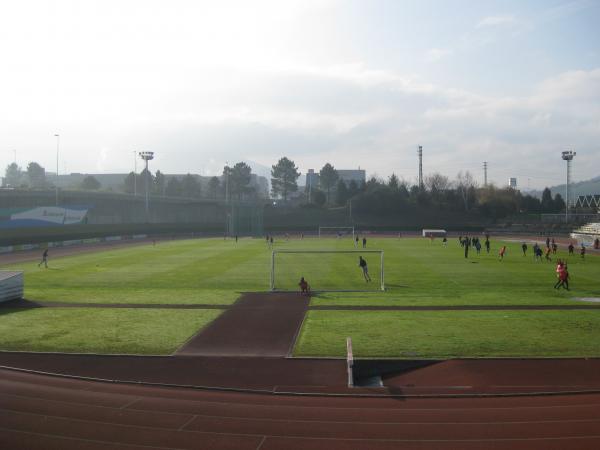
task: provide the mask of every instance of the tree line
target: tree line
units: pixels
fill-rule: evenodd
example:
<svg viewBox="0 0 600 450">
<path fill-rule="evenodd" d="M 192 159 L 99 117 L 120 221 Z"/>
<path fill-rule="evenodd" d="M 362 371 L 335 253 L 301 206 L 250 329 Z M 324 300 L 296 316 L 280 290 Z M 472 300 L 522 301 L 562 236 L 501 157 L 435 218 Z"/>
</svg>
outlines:
<svg viewBox="0 0 600 450">
<path fill-rule="evenodd" d="M 373 177 L 360 184 L 353 180 L 349 182 L 340 179 L 338 172 L 332 164 L 326 163 L 319 171 L 317 185 L 307 184 L 303 193 L 297 195 L 300 173 L 295 162 L 283 156 L 271 169 L 271 195 L 287 203 L 294 193 L 294 203 L 302 206 L 333 207 L 352 206 L 355 211 L 376 214 L 391 214 L 405 212 L 414 207 L 477 213 L 486 217 L 501 218 L 520 213 L 558 213 L 565 210 L 565 202 L 558 192 L 553 198 L 549 188 L 545 188 L 540 199 L 510 188 L 500 188 L 493 185 L 479 186 L 469 172 L 459 172 L 454 180 L 436 172 L 425 177 L 422 186 L 411 184 L 393 174 L 386 180 Z M 232 166 L 225 166 L 221 175 L 211 177 L 201 183 L 201 177 L 189 173 L 181 177 L 166 176 L 159 169 L 153 174 L 144 169 L 140 174 L 128 173 L 120 189 L 126 193 L 144 194 L 147 180 L 150 193 L 161 196 L 174 197 L 249 200 L 261 198 L 252 182 L 252 170 L 245 162 L 239 162 Z M 46 179 L 45 169 L 36 162 L 30 162 L 25 171 L 15 163 L 8 164 L 5 171 L 5 186 L 25 188 L 50 188 L 53 184 Z M 79 189 L 96 190 L 103 188 L 95 177 L 88 175 L 80 182 Z"/>
</svg>

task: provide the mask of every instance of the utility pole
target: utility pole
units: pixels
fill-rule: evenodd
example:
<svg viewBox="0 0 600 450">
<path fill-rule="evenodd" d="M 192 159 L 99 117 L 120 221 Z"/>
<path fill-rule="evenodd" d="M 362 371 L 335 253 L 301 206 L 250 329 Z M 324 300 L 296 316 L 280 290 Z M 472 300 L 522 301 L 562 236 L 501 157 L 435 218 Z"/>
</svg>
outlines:
<svg viewBox="0 0 600 450">
<path fill-rule="evenodd" d="M 139 152 L 139 156 L 145 161 L 145 176 L 144 174 L 145 182 L 145 203 L 146 217 L 149 221 L 149 183 L 150 173 L 148 169 L 148 161 L 154 159 L 154 152 L 146 151 L 144 152 Z"/>
<path fill-rule="evenodd" d="M 420 189 L 423 189 L 423 180 L 422 161 L 422 146 L 418 146 L 419 167 L 418 178 L 418 184 Z"/>
<path fill-rule="evenodd" d="M 59 168 L 58 170 L 59 164 L 59 151 L 60 135 L 58 134 L 53 135 L 57 138 L 56 160 L 56 173 L 55 194 L 55 204 L 58 208 L 59 201 L 58 194 L 58 182 Z"/>
<path fill-rule="evenodd" d="M 573 159 L 577 152 L 569 151 L 562 151 L 562 159 L 567 162 L 566 183 L 566 199 L 565 204 L 566 202 L 565 217 L 565 222 L 568 223 L 569 203 L 570 177 L 571 179 L 571 163 Z"/>
<path fill-rule="evenodd" d="M 487 162 L 485 161 L 483 162 L 484 176 L 484 186 L 487 186 Z"/>
<path fill-rule="evenodd" d="M 137 184 L 136 180 L 137 164 L 137 157 L 136 153 L 137 153 L 134 149 L 133 153 L 134 159 L 134 173 L 133 171 L 134 177 L 134 196 L 137 196 Z"/>
</svg>

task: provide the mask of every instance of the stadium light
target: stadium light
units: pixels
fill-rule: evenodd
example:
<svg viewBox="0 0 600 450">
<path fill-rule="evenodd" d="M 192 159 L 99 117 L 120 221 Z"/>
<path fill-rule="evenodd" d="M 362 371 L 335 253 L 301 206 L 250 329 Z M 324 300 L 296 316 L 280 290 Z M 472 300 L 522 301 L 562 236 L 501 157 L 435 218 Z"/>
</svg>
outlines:
<svg viewBox="0 0 600 450">
<path fill-rule="evenodd" d="M 58 208 L 58 202 L 59 204 L 58 197 L 58 185 L 59 165 L 59 151 L 60 135 L 58 134 L 53 135 L 57 138 L 56 160 L 56 173 L 55 194 L 55 204 Z"/>
<path fill-rule="evenodd" d="M 143 152 L 139 152 L 139 156 L 145 161 L 145 171 L 146 169 L 145 178 L 145 206 L 147 220 L 149 217 L 149 178 L 148 161 L 153 160 L 154 158 L 154 152 L 146 151 Z"/>
<path fill-rule="evenodd" d="M 566 203 L 565 214 L 565 222 L 568 223 L 569 203 L 570 177 L 571 179 L 571 162 L 576 154 L 576 152 L 570 151 L 562 151 L 562 159 L 567 162 L 566 183 L 566 198 L 565 205 Z"/>
</svg>

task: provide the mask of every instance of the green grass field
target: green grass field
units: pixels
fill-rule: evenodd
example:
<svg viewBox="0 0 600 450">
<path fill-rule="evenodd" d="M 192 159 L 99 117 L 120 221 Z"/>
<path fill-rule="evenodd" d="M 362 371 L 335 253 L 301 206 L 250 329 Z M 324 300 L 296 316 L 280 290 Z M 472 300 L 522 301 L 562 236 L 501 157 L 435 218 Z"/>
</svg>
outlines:
<svg viewBox="0 0 600 450">
<path fill-rule="evenodd" d="M 477 255 L 473 250 L 466 260 L 455 238 L 450 240 L 446 249 L 439 240 L 383 238 L 369 238 L 368 249 L 384 251 L 386 292 L 379 292 L 378 254 L 366 254 L 373 283 L 365 284 L 355 254 L 287 254 L 276 262 L 276 286 L 294 289 L 300 276 L 306 276 L 313 289 L 368 290 L 364 292 L 337 292 L 321 293 L 312 299 L 312 305 L 387 305 L 410 306 L 485 305 L 578 305 L 572 297 L 600 297 L 600 258 L 589 254 L 583 262 L 578 256 L 569 259 L 572 291 L 554 291 L 554 262 L 534 262 L 532 256 L 522 257 L 519 242 L 509 243 L 504 262 L 496 258 L 500 242 L 492 240 L 492 253 Z M 341 356 L 346 335 L 353 336 L 357 355 L 362 357 L 549 356 L 600 356 L 600 304 L 596 311 L 410 311 L 311 311 L 307 316 L 296 350 L 298 356 Z M 265 291 L 269 289 L 271 254 L 263 239 L 242 239 L 237 243 L 220 239 L 161 242 L 157 245 L 137 246 L 53 259 L 50 252 L 50 269 L 38 268 L 36 261 L 1 268 L 25 270 L 26 299 L 42 302 L 169 304 L 231 304 L 243 291 Z M 0 316 L 0 349 L 73 351 L 122 353 L 168 354 L 219 313 L 213 310 L 40 309 L 32 311 L 13 312 Z M 350 238 L 276 241 L 275 249 L 306 250 L 355 250 Z M 164 316 L 165 341 L 157 342 L 147 337 Z M 92 318 L 105 335 L 96 332 L 90 322 Z M 54 327 L 60 339 L 51 339 Z M 568 256 L 564 250 L 552 258 Z"/>
</svg>

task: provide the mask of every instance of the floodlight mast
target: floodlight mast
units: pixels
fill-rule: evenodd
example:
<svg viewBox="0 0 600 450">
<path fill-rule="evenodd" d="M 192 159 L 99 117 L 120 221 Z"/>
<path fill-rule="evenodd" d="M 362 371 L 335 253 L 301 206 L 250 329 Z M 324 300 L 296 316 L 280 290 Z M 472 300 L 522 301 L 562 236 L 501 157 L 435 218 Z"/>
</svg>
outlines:
<svg viewBox="0 0 600 450">
<path fill-rule="evenodd" d="M 59 155 L 60 135 L 58 134 L 54 134 L 54 137 L 56 137 L 57 146 L 56 149 L 56 175 L 55 196 L 55 204 L 58 208 L 59 201 L 58 188 L 59 164 Z"/>
<path fill-rule="evenodd" d="M 577 152 L 569 151 L 562 151 L 562 159 L 567 162 L 566 183 L 566 198 L 565 205 L 566 203 L 565 214 L 565 222 L 568 223 L 569 207 L 570 195 L 569 197 L 570 190 L 571 168 L 571 163 L 573 159 Z"/>
<path fill-rule="evenodd" d="M 139 156 L 145 161 L 145 171 L 146 169 L 145 178 L 145 204 L 146 218 L 149 219 L 149 180 L 148 161 L 153 160 L 154 158 L 154 152 L 148 151 L 139 152 Z"/>
</svg>

